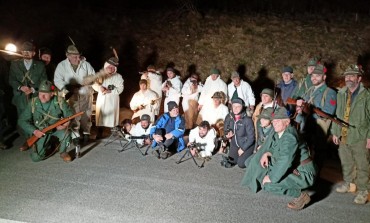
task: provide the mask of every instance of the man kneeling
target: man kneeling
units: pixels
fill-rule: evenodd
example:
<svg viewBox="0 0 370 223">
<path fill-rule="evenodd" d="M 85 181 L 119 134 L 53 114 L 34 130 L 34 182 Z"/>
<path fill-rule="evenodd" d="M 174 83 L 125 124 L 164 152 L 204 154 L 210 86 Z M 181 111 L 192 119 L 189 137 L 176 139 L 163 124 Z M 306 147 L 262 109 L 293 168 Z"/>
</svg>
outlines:
<svg viewBox="0 0 370 223">
<path fill-rule="evenodd" d="M 69 121 L 61 125 L 57 126 L 57 128 L 44 134 L 41 130 L 49 126 L 54 124 L 61 119 L 73 115 L 73 112 L 64 99 L 60 98 L 60 100 L 53 94 L 54 87 L 50 81 L 42 81 L 39 87 L 38 97 L 34 97 L 28 104 L 26 108 L 20 116 L 18 120 L 18 125 L 21 126 L 25 133 L 29 136 L 34 135 L 39 139 L 33 146 L 31 157 L 34 162 L 40 161 L 47 158 L 47 151 L 51 146 L 54 137 L 59 145 L 56 146 L 59 150 L 61 158 L 66 162 L 71 161 L 71 158 L 66 151 L 67 147 L 70 145 L 71 135 L 68 129 Z"/>
<path fill-rule="evenodd" d="M 208 121 L 202 121 L 199 125 L 199 126 L 191 130 L 189 136 L 189 141 L 188 146 L 192 144 L 192 143 L 196 143 L 197 144 L 197 148 L 193 148 L 189 151 L 191 152 L 193 156 L 199 156 L 203 158 L 209 157 L 212 156 L 212 153 L 215 147 L 215 143 L 216 135 L 215 131 L 210 125 Z"/>
<path fill-rule="evenodd" d="M 251 160 L 242 181 L 242 185 L 247 187 L 254 192 L 258 192 L 261 188 L 266 191 L 278 194 L 291 196 L 296 198 L 288 203 L 288 207 L 295 210 L 300 210 L 310 202 L 310 196 L 301 190 L 313 185 L 317 174 L 317 170 L 310 157 L 306 144 L 298 141 L 298 136 L 296 131 L 290 124 L 290 120 L 287 114 L 287 110 L 283 107 L 276 110 L 272 115 L 272 122 L 275 132 L 270 134 L 260 149 Z"/>
</svg>

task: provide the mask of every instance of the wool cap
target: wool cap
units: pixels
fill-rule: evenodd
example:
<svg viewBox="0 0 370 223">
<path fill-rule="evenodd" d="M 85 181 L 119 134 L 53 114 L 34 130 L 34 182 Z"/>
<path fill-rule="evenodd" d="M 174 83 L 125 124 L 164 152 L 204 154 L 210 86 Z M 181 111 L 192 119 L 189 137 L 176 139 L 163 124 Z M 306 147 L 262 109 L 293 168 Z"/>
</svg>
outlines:
<svg viewBox="0 0 370 223">
<path fill-rule="evenodd" d="M 245 105 L 244 101 L 242 99 L 238 98 L 234 98 L 233 100 L 232 98 L 232 102 L 231 100 L 232 104 L 236 103 L 234 104 L 240 104 L 244 107 Z"/>
<path fill-rule="evenodd" d="M 142 115 L 140 120 L 143 121 L 149 121 L 150 123 L 150 116 L 146 114 L 144 114 Z"/>
<path fill-rule="evenodd" d="M 216 69 L 217 68 L 212 68 L 210 72 L 211 74 L 215 74 L 220 75 L 220 70 Z"/>
<path fill-rule="evenodd" d="M 317 64 L 315 67 L 315 68 L 312 73 L 315 74 L 324 75 L 326 73 L 326 69 L 325 66 L 324 66 L 321 64 Z"/>
<path fill-rule="evenodd" d="M 290 66 L 285 66 L 284 68 L 283 66 L 282 73 L 283 73 L 290 72 L 288 73 L 293 73 L 293 68 Z"/>
<path fill-rule="evenodd" d="M 176 102 L 175 101 L 171 101 L 167 103 L 168 109 L 168 111 L 170 111 L 174 108 L 178 108 L 178 106 Z"/>
</svg>

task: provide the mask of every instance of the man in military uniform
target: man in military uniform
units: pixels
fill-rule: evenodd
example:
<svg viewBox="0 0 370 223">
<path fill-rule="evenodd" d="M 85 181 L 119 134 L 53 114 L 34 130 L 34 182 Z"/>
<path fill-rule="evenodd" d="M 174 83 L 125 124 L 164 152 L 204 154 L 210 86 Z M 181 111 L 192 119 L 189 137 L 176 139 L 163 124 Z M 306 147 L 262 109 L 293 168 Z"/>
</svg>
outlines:
<svg viewBox="0 0 370 223">
<path fill-rule="evenodd" d="M 302 98 L 305 93 L 309 88 L 313 86 L 311 79 L 311 77 L 312 73 L 316 66 L 319 62 L 319 59 L 315 57 L 309 60 L 307 64 L 307 75 L 299 80 L 298 85 L 293 93 L 292 98 L 296 99 L 301 98 Z"/>
<path fill-rule="evenodd" d="M 33 44 L 29 42 L 25 42 L 22 46 L 22 50 L 21 52 L 24 58 L 17 60 L 11 62 L 9 74 L 9 83 L 13 89 L 14 96 L 12 100 L 13 104 L 17 107 L 18 116 L 22 113 L 26 106 L 32 96 L 37 96 L 37 91 L 40 84 L 42 80 L 47 80 L 45 65 L 40 61 L 34 60 L 33 58 L 35 54 L 35 49 Z"/>
<path fill-rule="evenodd" d="M 305 103 L 307 103 L 312 107 L 319 109 L 325 113 L 330 115 L 334 115 L 336 107 L 336 92 L 332 89 L 327 86 L 325 82 L 326 76 L 326 69 L 322 64 L 318 64 L 315 68 L 311 75 L 311 79 L 313 86 L 308 89 L 301 99 L 297 100 L 297 110 L 298 114 L 295 120 L 300 124 L 300 128 L 301 132 L 305 134 L 305 138 L 311 147 L 314 153 L 315 162 L 316 160 L 319 167 L 327 157 L 328 151 L 328 146 L 327 142 L 330 124 L 331 124 L 331 120 L 321 117 L 315 113 L 309 114 L 302 110 Z"/>
<path fill-rule="evenodd" d="M 361 82 L 362 76 L 362 71 L 360 67 L 356 65 L 350 65 L 344 73 L 345 82 L 346 86 L 339 90 L 337 97 L 338 105 L 336 111 L 336 116 L 350 125 L 348 128 L 333 124 L 331 129 L 333 134 L 333 142 L 339 146 L 339 156 L 341 161 L 344 183 L 335 190 L 339 193 L 345 193 L 350 192 L 350 183 L 356 183 L 358 191 L 358 193 L 354 200 L 354 203 L 359 204 L 365 204 L 368 199 L 370 168 L 369 162 L 370 160 L 370 93 L 368 89 L 365 89 Z"/>
<path fill-rule="evenodd" d="M 90 132 L 92 124 L 91 120 L 92 110 L 93 95 L 94 91 L 90 85 L 83 86 L 84 80 L 87 76 L 95 74 L 95 71 L 89 62 L 87 62 L 85 58 L 81 57 L 81 55 L 79 51 L 75 45 L 69 45 L 66 51 L 66 56 L 67 58 L 59 63 L 56 68 L 54 78 L 54 83 L 59 90 L 66 94 L 71 94 L 72 95 L 68 100 L 69 105 L 73 108 L 76 113 L 82 111 L 86 112 L 82 116 L 75 118 L 75 126 L 73 126 L 76 135 L 79 136 L 78 131 L 81 129 L 83 136 L 84 141 L 87 142 L 90 137 Z"/>
<path fill-rule="evenodd" d="M 316 168 L 311 159 L 305 143 L 299 141 L 297 132 L 290 124 L 290 119 L 285 108 L 281 107 L 276 109 L 272 115 L 274 132 L 269 135 L 266 141 L 258 152 L 251 158 L 250 163 L 247 168 L 241 185 L 248 187 L 251 191 L 256 193 L 261 189 L 275 194 L 293 196 L 294 200 L 288 203 L 288 207 L 295 210 L 300 210 L 310 202 L 310 196 L 302 190 L 313 185 L 317 174 Z"/>
<path fill-rule="evenodd" d="M 68 128 L 69 122 L 60 125 L 50 132 L 44 133 L 41 130 L 55 123 L 61 119 L 73 115 L 73 112 L 64 99 L 54 96 L 54 87 L 50 81 L 45 80 L 40 83 L 38 97 L 35 97 L 30 101 L 18 120 L 18 125 L 22 127 L 27 136 L 35 136 L 40 139 L 34 144 L 31 156 L 32 160 L 35 162 L 43 160 L 47 157 L 47 151 L 52 146 L 52 141 L 58 141 L 56 146 L 59 150 L 61 158 L 66 162 L 72 161 L 66 150 L 70 143 L 71 139 L 70 132 L 68 132 Z"/>
</svg>

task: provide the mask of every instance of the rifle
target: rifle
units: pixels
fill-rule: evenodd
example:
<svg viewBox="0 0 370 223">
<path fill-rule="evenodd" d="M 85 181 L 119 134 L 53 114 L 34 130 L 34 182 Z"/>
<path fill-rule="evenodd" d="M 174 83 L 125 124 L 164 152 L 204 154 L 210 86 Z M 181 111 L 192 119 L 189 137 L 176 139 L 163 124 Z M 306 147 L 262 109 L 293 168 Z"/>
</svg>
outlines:
<svg viewBox="0 0 370 223">
<path fill-rule="evenodd" d="M 151 102 L 148 104 L 142 104 L 137 108 L 134 110 L 132 111 L 135 113 L 145 108 L 146 108 L 146 106 L 150 104 L 154 104 L 154 102 L 160 99 L 159 97 L 157 98 L 149 101 Z"/>
<path fill-rule="evenodd" d="M 49 126 L 41 130 L 44 134 L 45 133 L 57 127 L 58 126 L 63 124 L 77 117 L 82 115 L 85 112 L 80 112 L 66 118 L 64 118 Z M 39 138 L 34 135 L 27 139 L 27 144 L 30 148 Z"/>
<path fill-rule="evenodd" d="M 302 111 L 307 114 L 308 114 L 312 111 L 313 112 L 319 116 L 330 120 L 342 127 L 346 127 L 348 128 L 350 126 L 349 123 L 348 123 L 322 111 L 322 110 L 318 108 L 313 106 L 314 105 L 307 103 L 305 103 L 304 102 Z M 287 100 L 287 104 L 296 105 L 297 100 L 296 99 L 288 98 Z"/>
</svg>

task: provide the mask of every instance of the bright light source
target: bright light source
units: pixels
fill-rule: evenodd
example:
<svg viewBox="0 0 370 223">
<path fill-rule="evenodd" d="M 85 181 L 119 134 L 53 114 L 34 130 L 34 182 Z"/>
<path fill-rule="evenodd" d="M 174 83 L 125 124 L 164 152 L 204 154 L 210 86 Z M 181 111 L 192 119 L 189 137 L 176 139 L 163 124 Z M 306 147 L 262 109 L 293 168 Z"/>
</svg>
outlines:
<svg viewBox="0 0 370 223">
<path fill-rule="evenodd" d="M 6 45 L 5 48 L 6 51 L 16 52 L 17 50 L 17 48 L 14 44 L 10 43 Z"/>
</svg>

